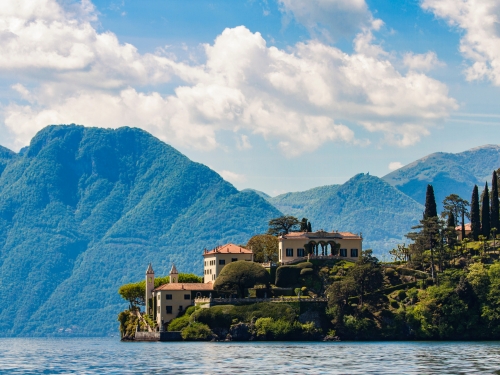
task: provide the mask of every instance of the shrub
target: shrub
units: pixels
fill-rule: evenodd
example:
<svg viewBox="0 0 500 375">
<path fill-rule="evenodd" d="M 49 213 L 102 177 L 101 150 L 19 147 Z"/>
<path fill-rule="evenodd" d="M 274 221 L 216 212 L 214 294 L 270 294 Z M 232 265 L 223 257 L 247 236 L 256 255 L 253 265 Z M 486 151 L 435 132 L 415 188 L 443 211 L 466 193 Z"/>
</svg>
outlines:
<svg viewBox="0 0 500 375">
<path fill-rule="evenodd" d="M 275 285 L 279 287 L 283 287 L 296 285 L 299 279 L 300 273 L 302 269 L 296 266 L 290 266 L 284 265 L 286 266 L 281 266 L 277 268 L 276 274 L 276 278 Z"/>
<path fill-rule="evenodd" d="M 311 275 L 311 277 L 314 273 L 313 269 L 309 268 L 302 268 L 300 272 L 300 276 L 307 276 Z"/>
<path fill-rule="evenodd" d="M 228 329 L 232 323 L 233 317 L 231 313 L 235 306 L 229 305 L 223 305 L 221 306 L 215 306 L 208 309 L 200 309 L 196 311 L 191 315 L 190 320 L 192 322 L 199 322 L 207 325 L 212 328 L 224 328 Z"/>
<path fill-rule="evenodd" d="M 405 291 L 403 290 L 399 290 L 397 293 L 397 300 L 402 301 L 407 297 L 407 295 Z"/>
<path fill-rule="evenodd" d="M 312 269 L 313 268 L 313 264 L 310 262 L 304 262 L 300 263 L 294 266 L 302 269 L 306 269 L 308 268 Z"/>
<path fill-rule="evenodd" d="M 387 277 L 391 277 L 395 276 L 395 272 L 396 273 L 394 269 L 392 268 L 385 268 L 385 275 L 389 276 Z"/>
<path fill-rule="evenodd" d="M 212 333 L 208 325 L 199 322 L 195 322 L 188 326 L 183 329 L 181 333 L 182 338 L 187 341 L 206 341 L 212 337 Z"/>
<path fill-rule="evenodd" d="M 190 315 L 186 314 L 182 316 L 174 319 L 169 323 L 168 327 L 168 331 L 180 331 L 184 328 L 188 326 L 190 322 Z"/>
<path fill-rule="evenodd" d="M 257 335 L 269 339 L 279 340 L 283 340 L 288 338 L 292 338 L 294 334 L 301 329 L 300 323 L 294 322 L 293 323 L 286 320 L 282 319 L 275 320 L 271 318 L 259 318 L 255 324 Z"/>
<path fill-rule="evenodd" d="M 399 303 L 395 300 L 391 299 L 390 302 L 390 306 L 395 309 L 399 308 Z"/>
<path fill-rule="evenodd" d="M 245 289 L 253 287 L 257 284 L 263 284 L 268 285 L 270 282 L 270 277 L 268 272 L 260 265 L 253 262 L 241 261 L 237 261 L 229 264 L 224 267 L 215 281 L 214 286 L 213 285 L 215 291 L 225 293 L 238 293 L 239 297 L 243 297 L 245 293 Z"/>
</svg>

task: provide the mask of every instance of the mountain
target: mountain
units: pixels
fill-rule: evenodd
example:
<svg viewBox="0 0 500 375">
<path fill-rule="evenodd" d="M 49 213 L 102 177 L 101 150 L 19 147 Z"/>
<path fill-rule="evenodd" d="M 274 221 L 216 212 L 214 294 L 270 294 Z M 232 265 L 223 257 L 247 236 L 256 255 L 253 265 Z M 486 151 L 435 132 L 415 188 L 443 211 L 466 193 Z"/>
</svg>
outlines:
<svg viewBox="0 0 500 375">
<path fill-rule="evenodd" d="M 0 308 L 0 335 L 55 335 L 69 333 L 75 335 L 98 335 L 117 334 L 116 315 L 127 306 L 117 293 L 118 285 L 143 279 L 148 262 L 152 262 L 157 275 L 166 275 L 173 261 L 180 272 L 202 273 L 202 251 L 227 242 L 245 243 L 253 234 L 266 231 L 268 220 L 282 214 L 265 200 L 253 192 L 240 192 L 207 167 L 193 162 L 171 147 L 139 129 L 121 128 L 114 130 L 71 125 L 48 127 L 39 132 L 22 152 L 15 154 L 3 147 L 0 151 L 0 162 L 3 167 L 0 177 Z"/>
<path fill-rule="evenodd" d="M 285 214 L 294 216 L 300 219 L 306 217 L 311 221 L 313 230 L 323 229 L 328 231 L 332 230 L 349 231 L 356 233 L 362 232 L 364 239 L 363 248 L 372 248 L 376 254 L 381 255 L 405 240 L 404 235 L 409 232 L 412 226 L 417 224 L 422 215 L 423 206 L 399 191 L 378 177 L 365 174 L 358 174 L 342 185 L 323 186 L 302 192 L 287 193 L 268 199 L 275 207 Z"/>
<path fill-rule="evenodd" d="M 384 180 L 421 204 L 425 204 L 425 194 L 427 185 L 432 183 L 438 207 L 442 206 L 443 199 L 450 194 L 454 193 L 470 201 L 473 187 L 476 183 L 482 189 L 486 181 L 491 185 L 492 172 L 500 167 L 500 145 L 487 145 L 480 147 L 474 148 L 464 152 L 455 154 L 451 153 L 434 153 L 409 164 L 383 177 Z"/>
<path fill-rule="evenodd" d="M 241 190 L 241 192 L 252 192 L 267 200 L 272 197 L 264 192 L 258 190 L 252 189 L 243 189 L 245 190 Z"/>
</svg>

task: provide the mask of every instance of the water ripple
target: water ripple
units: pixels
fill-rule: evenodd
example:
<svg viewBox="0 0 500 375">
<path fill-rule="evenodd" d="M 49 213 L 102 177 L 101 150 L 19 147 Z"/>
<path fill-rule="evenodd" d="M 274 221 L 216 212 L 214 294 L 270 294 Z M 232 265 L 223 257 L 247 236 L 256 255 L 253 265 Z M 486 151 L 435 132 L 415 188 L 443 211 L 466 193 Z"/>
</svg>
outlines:
<svg viewBox="0 0 500 375">
<path fill-rule="evenodd" d="M 424 374 L 500 374 L 500 342 L 383 342 L 360 343 L 356 342 L 324 343 L 297 342 L 199 343 L 123 343 L 115 339 L 86 338 L 82 339 L 0 339 L 0 373 L 21 374 L 232 374 Z"/>
</svg>

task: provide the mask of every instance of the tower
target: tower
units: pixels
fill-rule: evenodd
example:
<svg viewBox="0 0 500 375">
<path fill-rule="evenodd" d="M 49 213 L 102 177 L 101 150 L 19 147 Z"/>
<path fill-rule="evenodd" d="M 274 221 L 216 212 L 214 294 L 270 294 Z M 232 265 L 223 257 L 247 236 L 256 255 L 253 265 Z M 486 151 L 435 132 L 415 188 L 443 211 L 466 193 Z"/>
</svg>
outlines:
<svg viewBox="0 0 500 375">
<path fill-rule="evenodd" d="M 170 271 L 170 283 L 178 283 L 178 274 L 177 270 L 174 263 L 173 265 L 172 263 L 172 267 Z"/>
<path fill-rule="evenodd" d="M 150 262 L 147 270 L 146 273 L 146 291 L 145 296 L 146 310 L 146 314 L 153 314 L 152 293 L 154 289 L 154 284 L 155 278 L 154 271 Z"/>
</svg>

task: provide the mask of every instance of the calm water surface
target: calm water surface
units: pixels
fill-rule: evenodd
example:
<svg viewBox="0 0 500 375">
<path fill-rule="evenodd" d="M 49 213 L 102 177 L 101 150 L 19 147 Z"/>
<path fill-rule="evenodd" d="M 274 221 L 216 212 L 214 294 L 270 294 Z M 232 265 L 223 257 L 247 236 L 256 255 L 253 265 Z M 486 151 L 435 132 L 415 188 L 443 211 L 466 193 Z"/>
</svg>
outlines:
<svg viewBox="0 0 500 375">
<path fill-rule="evenodd" d="M 500 374 L 500 342 L 433 343 L 429 342 L 367 343 L 282 343 L 121 343 L 115 338 L 93 339 L 0 339 L 0 373 L 17 374 L 222 374 L 433 374 Z"/>
</svg>

